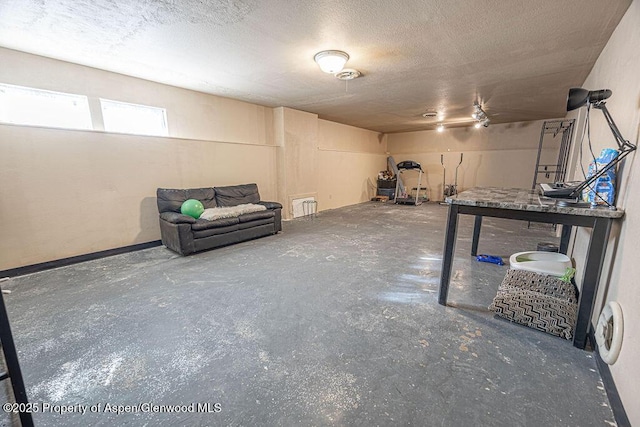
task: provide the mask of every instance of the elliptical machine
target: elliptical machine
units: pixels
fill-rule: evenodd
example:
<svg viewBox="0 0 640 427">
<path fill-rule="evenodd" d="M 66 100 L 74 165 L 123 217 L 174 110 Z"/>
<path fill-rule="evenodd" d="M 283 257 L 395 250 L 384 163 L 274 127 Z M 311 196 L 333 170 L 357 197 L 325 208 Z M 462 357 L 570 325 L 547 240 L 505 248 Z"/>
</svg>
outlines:
<svg viewBox="0 0 640 427">
<path fill-rule="evenodd" d="M 457 184 L 458 174 L 458 170 L 463 161 L 463 153 L 461 153 L 459 163 L 456 168 L 455 173 L 455 177 L 454 184 L 445 184 L 446 180 L 446 168 L 444 165 L 444 156 L 445 155 L 441 154 L 441 164 L 443 168 L 443 201 L 448 197 L 453 196 L 458 194 Z"/>
</svg>

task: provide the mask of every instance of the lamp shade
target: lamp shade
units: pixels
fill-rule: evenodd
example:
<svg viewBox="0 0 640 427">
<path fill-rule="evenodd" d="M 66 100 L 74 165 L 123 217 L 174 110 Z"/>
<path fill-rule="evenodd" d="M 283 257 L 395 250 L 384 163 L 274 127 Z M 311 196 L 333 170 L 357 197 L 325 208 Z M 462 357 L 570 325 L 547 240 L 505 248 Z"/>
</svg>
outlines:
<svg viewBox="0 0 640 427">
<path fill-rule="evenodd" d="M 581 88 L 570 88 L 567 99 L 567 112 L 584 106 L 590 103 L 596 103 L 604 100 L 610 97 L 612 94 L 611 90 L 605 89 L 595 91 L 591 91 Z"/>
<path fill-rule="evenodd" d="M 322 71 L 326 73 L 335 74 L 341 71 L 344 67 L 349 58 L 348 54 L 342 51 L 332 50 L 328 50 L 320 52 L 315 55 L 314 59 L 319 66 Z"/>
</svg>

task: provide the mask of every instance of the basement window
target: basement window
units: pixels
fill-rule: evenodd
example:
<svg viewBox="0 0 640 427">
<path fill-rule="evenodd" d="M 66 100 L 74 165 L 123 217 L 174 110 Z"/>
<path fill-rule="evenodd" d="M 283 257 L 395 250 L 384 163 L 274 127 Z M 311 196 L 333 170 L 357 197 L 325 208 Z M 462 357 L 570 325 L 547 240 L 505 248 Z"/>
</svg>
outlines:
<svg viewBox="0 0 640 427">
<path fill-rule="evenodd" d="M 85 130 L 92 129 L 92 124 L 87 96 L 51 91 L 34 88 L 18 86 L 0 83 L 0 122 L 22 125 L 28 125 Z"/>
<path fill-rule="evenodd" d="M 168 129 L 165 109 L 156 107 L 122 102 L 104 99 L 100 99 L 105 131 L 140 135 L 161 136 L 168 136 Z"/>
</svg>

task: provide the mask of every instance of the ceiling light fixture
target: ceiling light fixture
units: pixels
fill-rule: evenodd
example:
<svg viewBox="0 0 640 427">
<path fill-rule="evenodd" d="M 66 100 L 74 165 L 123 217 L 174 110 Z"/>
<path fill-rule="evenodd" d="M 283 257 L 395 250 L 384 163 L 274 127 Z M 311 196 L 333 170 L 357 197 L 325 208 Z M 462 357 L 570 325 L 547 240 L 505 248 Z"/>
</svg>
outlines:
<svg viewBox="0 0 640 427">
<path fill-rule="evenodd" d="M 335 77 L 341 80 L 352 80 L 361 76 L 362 75 L 360 71 L 353 69 L 343 69 L 342 71 L 335 73 Z"/>
<path fill-rule="evenodd" d="M 441 122 L 439 125 L 438 123 L 437 130 L 439 132 L 443 132 L 445 128 L 443 124 Z"/>
<path fill-rule="evenodd" d="M 338 73 L 343 70 L 346 63 L 349 59 L 349 55 L 343 51 L 333 50 L 326 50 L 318 53 L 314 56 L 314 60 L 319 66 L 322 71 L 326 73 L 334 74 Z"/>
<path fill-rule="evenodd" d="M 474 126 L 476 128 L 480 128 L 481 126 L 488 127 L 490 123 L 490 121 L 486 113 L 477 101 L 473 105 L 475 110 L 470 117 L 477 121 Z"/>
</svg>

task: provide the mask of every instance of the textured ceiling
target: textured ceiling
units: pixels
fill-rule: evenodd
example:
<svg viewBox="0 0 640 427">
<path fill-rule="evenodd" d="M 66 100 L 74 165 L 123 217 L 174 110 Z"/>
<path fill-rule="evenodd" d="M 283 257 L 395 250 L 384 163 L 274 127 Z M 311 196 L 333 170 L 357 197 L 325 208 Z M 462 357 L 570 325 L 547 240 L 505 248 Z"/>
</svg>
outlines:
<svg viewBox="0 0 640 427">
<path fill-rule="evenodd" d="M 499 123 L 563 117 L 568 87 L 581 85 L 632 0 L 569 0 L 363 0 L 341 1 L 319 0 L 1 0 L 0 5 L 0 46 L 267 106 L 284 106 L 319 114 L 320 118 L 387 133 L 433 128 L 439 120 L 448 125 L 470 125 L 473 101 L 479 100 L 493 123 Z M 314 53 L 327 49 L 345 50 L 352 57 L 346 67 L 361 70 L 363 77 L 346 83 L 320 71 L 313 60 Z M 424 119 L 421 114 L 428 110 L 438 110 L 443 119 Z"/>
</svg>

